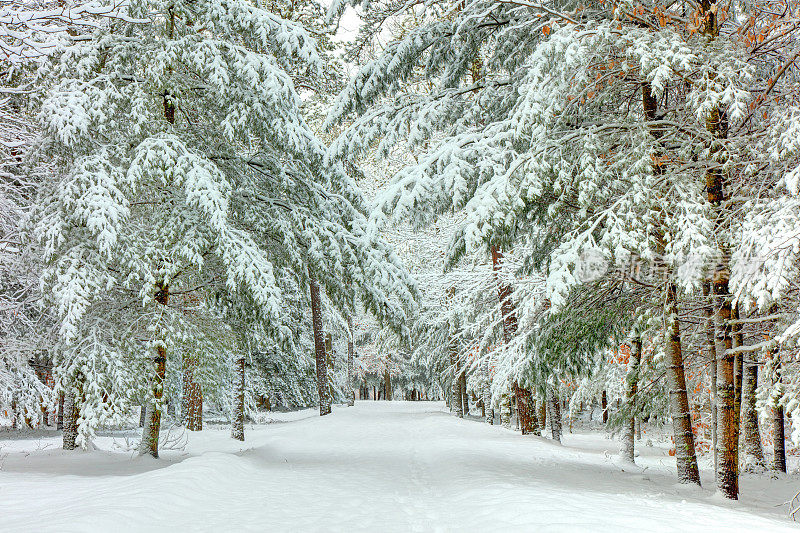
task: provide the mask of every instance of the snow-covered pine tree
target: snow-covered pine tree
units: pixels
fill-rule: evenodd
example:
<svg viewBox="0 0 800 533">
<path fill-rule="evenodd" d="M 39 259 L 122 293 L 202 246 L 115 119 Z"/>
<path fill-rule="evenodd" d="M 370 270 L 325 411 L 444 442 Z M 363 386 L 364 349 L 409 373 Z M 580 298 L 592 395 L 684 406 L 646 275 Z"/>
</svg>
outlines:
<svg viewBox="0 0 800 533">
<path fill-rule="evenodd" d="M 530 6 L 518 9 L 501 2 L 478 1 L 452 5 L 445 18 L 434 8 L 414 11 L 416 24 L 361 70 L 340 97 L 329 119 L 334 122 L 355 113 L 359 116 L 332 147 L 332 156 L 346 157 L 376 142 L 385 149 L 403 140 L 418 146 L 434 139 L 418 163 L 398 173 L 383 203 L 385 213 L 423 223 L 444 211 L 465 208 L 468 221 L 450 251 L 455 256 L 470 248 L 529 242 L 546 254 L 548 295 L 555 310 L 563 305 L 577 279 L 575 270 L 584 253 L 596 250 L 609 262 L 622 265 L 634 257 L 670 273 L 664 287 L 672 336 L 668 346 L 673 368 L 681 368 L 678 299 L 696 288 L 715 263 L 714 250 L 728 247 L 728 236 L 716 232 L 705 191 L 706 175 L 730 172 L 736 161 L 753 161 L 742 136 L 708 143 L 708 116 L 723 108 L 729 124 L 738 127 L 746 120 L 753 71 L 741 42 L 715 42 L 697 38 L 698 28 L 679 16 L 680 7 L 644 7 L 644 18 L 635 6 L 580 6 L 572 13 L 567 4 L 552 7 Z M 681 480 L 698 481 L 687 401 L 675 403 L 676 434 L 681 436 Z M 372 3 L 373 23 L 365 24 L 364 39 L 389 12 Z M 465 74 L 478 56 L 486 57 L 479 83 Z M 637 110 L 628 95 L 648 85 L 650 95 Z M 674 390 L 685 390 L 678 373 L 672 376 Z M 735 444 L 726 439 L 726 453 L 735 453 Z M 658 104 L 651 116 L 645 108 L 651 102 Z M 667 153 L 659 138 L 671 139 Z M 680 164 L 689 160 L 701 162 L 693 167 Z"/>
<path fill-rule="evenodd" d="M 272 337 L 287 347 L 294 344 L 280 318 L 284 299 L 276 279 L 292 274 L 307 284 L 309 268 L 338 305 L 348 306 L 357 293 L 373 313 L 403 330 L 406 307 L 413 301 L 414 285 L 386 244 L 367 229 L 359 190 L 339 166 L 324 163 L 325 148 L 305 124 L 294 79 L 313 80 L 323 67 L 312 36 L 300 26 L 245 1 L 204 0 L 187 2 L 133 0 L 127 15 L 153 20 L 148 26 L 118 21 L 98 29 L 90 39 L 70 45 L 45 74 L 52 83 L 39 115 L 44 134 L 36 152 L 51 159 L 59 171 L 42 191 L 36 232 L 50 262 L 44 276 L 50 301 L 59 312 L 62 347 L 56 366 L 61 386 L 81 388 L 81 443 L 85 444 L 94 427 L 124 412 L 130 392 L 143 390 L 142 376 L 150 381 L 152 412 L 143 440 L 149 453 L 157 456 L 158 428 L 166 362 L 183 338 L 213 346 L 214 335 L 202 335 L 190 317 L 175 311 L 171 297 L 199 291 L 208 310 L 264 324 Z"/>
<path fill-rule="evenodd" d="M 4 354 L 0 361 L 0 409 L 10 411 L 13 421 L 37 423 L 42 422 L 42 412 L 53 408 L 54 398 L 52 391 L 44 385 L 27 362 L 36 354 L 43 355 L 52 344 L 52 319 L 39 304 L 39 285 L 37 281 L 42 265 L 41 251 L 30 240 L 23 222 L 30 211 L 38 184 L 47 167 L 32 170 L 23 167 L 25 152 L 36 133 L 29 97 L 37 64 L 71 38 L 90 30 L 102 21 L 119 16 L 116 4 L 82 0 L 67 3 L 43 0 L 14 0 L 5 2 L 0 7 L 0 55 L 3 67 L 0 71 L 0 188 L 0 351 Z"/>
</svg>

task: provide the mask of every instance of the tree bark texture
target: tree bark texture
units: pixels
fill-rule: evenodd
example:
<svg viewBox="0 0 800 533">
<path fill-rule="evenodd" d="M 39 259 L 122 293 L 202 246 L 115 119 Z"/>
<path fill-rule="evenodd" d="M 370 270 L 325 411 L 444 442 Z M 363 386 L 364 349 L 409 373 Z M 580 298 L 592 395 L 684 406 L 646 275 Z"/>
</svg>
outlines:
<svg viewBox="0 0 800 533">
<path fill-rule="evenodd" d="M 544 433 L 546 428 L 546 424 L 548 420 L 547 413 L 548 410 L 547 405 L 547 401 L 546 397 L 538 399 L 538 419 L 539 423 L 542 433 Z"/>
<path fill-rule="evenodd" d="M 483 395 L 483 402 L 485 410 L 485 422 L 493 426 L 494 420 L 494 411 L 492 403 L 491 380 L 489 369 L 489 364 L 488 359 L 483 361 L 482 369 L 485 377 L 482 391 Z"/>
<path fill-rule="evenodd" d="M 166 347 L 160 343 L 156 348 L 156 355 L 153 360 L 155 372 L 152 387 L 153 403 L 148 406 L 145 424 L 143 428 L 143 433 L 140 454 L 149 453 L 153 458 L 158 458 L 158 450 L 163 392 L 166 370 Z M 159 285 L 155 298 L 156 302 L 164 306 L 168 305 L 169 289 L 168 285 Z"/>
<path fill-rule="evenodd" d="M 558 394 L 554 386 L 548 386 L 547 392 L 548 417 L 550 420 L 550 426 L 552 439 L 558 442 L 561 442 L 562 429 L 561 412 L 560 404 Z"/>
<path fill-rule="evenodd" d="M 64 410 L 64 406 L 65 396 L 63 392 L 60 392 L 58 396 L 57 420 L 56 425 L 56 430 L 63 430 Z"/>
<path fill-rule="evenodd" d="M 721 494 L 730 499 L 738 499 L 738 434 L 736 406 L 736 381 L 734 356 L 730 352 L 732 345 L 730 321 L 732 317 L 731 300 L 728 283 L 730 274 L 728 262 L 728 248 L 724 241 L 720 243 L 718 263 L 713 274 L 712 284 L 716 308 L 715 319 L 717 363 L 718 423 L 718 454 L 717 487 Z M 714 212 L 714 232 L 721 238 L 727 233 L 725 207 L 727 199 L 727 177 L 720 163 L 716 161 L 706 170 L 705 183 L 707 199 Z M 726 113 L 719 107 L 712 107 L 706 117 L 706 129 L 710 136 L 708 147 L 711 160 L 722 148 L 728 127 Z M 703 23 L 702 32 L 710 42 L 719 37 L 719 27 L 716 15 L 716 4 L 708 0 L 701 0 L 700 5 Z"/>
<path fill-rule="evenodd" d="M 607 394 L 606 390 L 603 390 L 601 396 L 601 401 L 602 421 L 605 425 L 608 421 L 608 411 Z"/>
<path fill-rule="evenodd" d="M 543 428 L 539 425 L 538 408 L 537 403 L 532 394 L 531 394 L 529 398 L 529 410 L 531 417 L 531 432 L 539 437 Z"/>
<path fill-rule="evenodd" d="M 197 371 L 199 363 L 197 356 L 183 356 L 183 397 L 182 399 L 183 421 L 188 430 L 193 431 L 202 431 L 203 402 L 202 389 L 200 384 L 197 380 Z"/>
<path fill-rule="evenodd" d="M 718 416 L 717 409 L 717 364 L 716 355 L 713 301 L 711 293 L 711 285 L 709 281 L 703 282 L 703 294 L 706 301 L 705 309 L 706 317 L 705 325 L 707 358 L 710 366 L 711 391 L 712 443 L 712 448 L 715 478 L 718 470 L 717 438 L 718 434 L 717 429 Z"/>
<path fill-rule="evenodd" d="M 318 283 L 315 278 L 310 276 L 309 280 L 312 312 L 312 319 L 315 349 L 316 374 L 320 416 L 323 416 L 331 413 L 331 401 L 329 392 L 325 341 L 323 331 L 321 302 L 320 289 Z"/>
<path fill-rule="evenodd" d="M 759 471 L 764 469 L 765 465 L 758 420 L 758 414 L 756 408 L 756 394 L 758 383 L 758 363 L 752 360 L 745 360 L 742 395 L 742 428 L 744 433 L 745 465 L 752 470 Z"/>
<path fill-rule="evenodd" d="M 743 433 L 742 419 L 741 418 L 743 386 L 744 358 L 742 353 L 735 353 L 734 358 L 734 431 L 737 436 L 737 446 L 735 452 L 735 462 L 737 469 L 737 478 L 738 480 L 739 462 L 739 442 Z M 731 324 L 732 347 L 734 350 L 744 346 L 743 335 L 741 331 L 741 325 L 737 323 L 740 317 L 738 306 L 732 306 L 731 313 L 732 326 Z"/>
<path fill-rule="evenodd" d="M 384 369 L 384 400 L 391 401 L 393 397 L 393 393 L 390 373 L 389 373 L 388 369 Z"/>
<path fill-rule="evenodd" d="M 467 384 L 466 371 L 462 370 L 460 374 L 459 381 L 459 387 L 461 394 L 462 412 L 465 416 L 469 414 L 470 410 L 469 405 L 469 399 L 467 391 Z"/>
<path fill-rule="evenodd" d="M 511 422 L 512 415 L 510 394 L 505 390 L 501 393 L 500 402 L 500 421 L 502 426 L 508 429 L 511 429 Z"/>
<path fill-rule="evenodd" d="M 348 314 L 348 344 L 347 367 L 347 388 L 346 393 L 348 398 L 347 403 L 348 406 L 354 406 L 355 400 L 354 377 L 354 349 L 353 326 L 352 316 Z"/>
<path fill-rule="evenodd" d="M 236 380 L 235 384 L 234 407 L 234 411 L 232 419 L 232 425 L 231 434 L 232 438 L 241 441 L 245 441 L 244 430 L 245 408 L 245 359 L 243 356 L 236 359 L 234 364 L 236 372 L 235 375 Z"/>
<path fill-rule="evenodd" d="M 717 441 L 718 464 L 717 477 L 717 489 L 728 499 L 738 499 L 738 435 L 735 418 L 735 392 L 734 357 L 731 352 L 733 340 L 731 333 L 731 307 L 728 288 L 728 276 L 726 271 L 717 271 L 713 281 L 713 287 L 715 298 L 715 333 L 717 360 L 718 430 Z"/>
<path fill-rule="evenodd" d="M 676 286 L 670 282 L 666 290 L 666 344 L 665 351 L 668 367 L 668 377 L 671 413 L 676 452 L 676 462 L 679 482 L 700 484 L 699 472 L 694 444 L 694 436 L 692 431 L 691 416 L 688 400 L 678 314 Z"/>
<path fill-rule="evenodd" d="M 450 364 L 452 369 L 451 376 L 451 394 L 450 403 L 451 413 L 460 418 L 463 418 L 462 401 L 460 387 L 460 363 L 458 353 L 458 346 L 454 331 L 450 331 L 449 348 Z"/>
<path fill-rule="evenodd" d="M 685 378 L 685 371 L 678 318 L 677 291 L 675 284 L 670 280 L 664 288 L 665 304 L 664 314 L 667 319 L 665 326 L 665 354 L 667 359 L 670 402 L 676 452 L 676 460 L 679 482 L 684 483 L 693 483 L 700 484 L 699 472 L 694 444 Z M 642 105 L 645 118 L 650 122 L 658 119 L 658 102 L 653 94 L 649 83 L 645 81 L 642 85 Z M 666 168 L 660 163 L 655 163 L 653 169 L 654 174 L 663 174 Z M 662 254 L 665 247 L 663 229 L 657 236 Z M 651 135 L 657 140 L 662 134 L 656 129 L 651 129 Z"/>
<path fill-rule="evenodd" d="M 773 418 L 772 422 L 773 430 L 773 470 L 786 473 L 785 429 L 784 428 L 784 409 L 782 405 L 773 405 L 772 410 Z M 780 361 L 776 361 L 777 384 L 781 381 L 781 372 Z M 779 357 L 779 353 L 775 353 L 772 357 Z"/>
<path fill-rule="evenodd" d="M 510 343 L 517 331 L 518 324 L 512 296 L 512 287 L 502 280 L 500 276 L 503 256 L 498 247 L 492 246 L 491 250 L 493 270 L 497 287 L 503 324 L 504 341 L 506 345 Z M 533 432 L 530 412 L 531 406 L 531 391 L 520 386 L 516 380 L 512 384 L 512 391 L 517 400 L 517 411 L 519 424 L 523 435 Z"/>
<path fill-rule="evenodd" d="M 76 441 L 78 430 L 78 408 L 74 392 L 64 394 L 63 411 L 63 449 L 68 450 L 74 450 L 76 446 Z"/>
<path fill-rule="evenodd" d="M 638 389 L 638 384 L 639 368 L 641 357 L 641 348 L 642 344 L 640 338 L 636 337 L 631 342 L 631 354 L 629 359 L 627 381 L 627 389 L 626 393 L 628 402 L 633 413 L 625 427 L 623 438 L 623 444 L 621 452 L 622 459 L 632 463 L 635 461 L 635 455 L 634 442 L 636 427 L 636 411 L 635 406 Z"/>
</svg>

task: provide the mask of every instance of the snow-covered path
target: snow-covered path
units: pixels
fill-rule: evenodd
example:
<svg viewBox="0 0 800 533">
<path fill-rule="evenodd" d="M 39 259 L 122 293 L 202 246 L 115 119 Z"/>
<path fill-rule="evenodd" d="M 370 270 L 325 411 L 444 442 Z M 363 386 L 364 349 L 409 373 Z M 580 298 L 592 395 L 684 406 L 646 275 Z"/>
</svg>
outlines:
<svg viewBox="0 0 800 533">
<path fill-rule="evenodd" d="M 56 448 L 56 437 L 32 441 L 0 442 L 0 453 L 6 456 L 0 470 L 0 531 L 363 531 L 722 531 L 797 531 L 791 523 L 780 517 L 783 512 L 758 499 L 732 504 L 720 500 L 709 491 L 676 487 L 669 457 L 645 456 L 638 460 L 648 469 L 621 467 L 602 450 L 616 451 L 616 442 L 585 435 L 566 435 L 564 448 L 538 437 L 522 437 L 504 429 L 449 417 L 438 402 L 359 402 L 355 408 L 338 407 L 330 417 L 292 416 L 288 422 L 249 427 L 245 444 L 229 440 L 227 431 L 211 429 L 192 436 L 186 451 L 167 451 L 162 459 L 134 458 L 128 453 L 101 451 L 68 454 Z M 15 451 L 26 442 L 28 450 L 45 449 L 28 453 Z"/>
</svg>

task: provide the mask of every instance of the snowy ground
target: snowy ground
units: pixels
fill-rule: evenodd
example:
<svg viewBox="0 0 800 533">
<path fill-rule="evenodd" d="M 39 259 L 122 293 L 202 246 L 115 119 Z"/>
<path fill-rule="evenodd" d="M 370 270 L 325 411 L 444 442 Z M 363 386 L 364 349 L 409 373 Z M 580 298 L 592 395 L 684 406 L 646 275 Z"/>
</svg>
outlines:
<svg viewBox="0 0 800 533">
<path fill-rule="evenodd" d="M 798 477 L 743 477 L 741 502 L 724 502 L 710 490 L 681 487 L 675 483 L 674 461 L 660 447 L 641 447 L 640 468 L 622 467 L 616 461 L 617 443 L 597 433 L 565 435 L 563 447 L 539 437 L 522 437 L 502 428 L 449 417 L 440 402 L 363 402 L 353 408 L 337 407 L 332 415 L 320 419 L 310 411 L 274 415 L 277 423 L 247 427 L 247 443 L 230 440 L 227 428 L 213 428 L 191 435 L 185 450 L 165 451 L 161 460 L 136 457 L 120 448 L 124 438 L 102 437 L 93 452 L 63 452 L 54 433 L 20 439 L 7 432 L 0 439 L 0 531 L 111 531 L 523 531 L 797 531 L 796 524 L 787 520 L 785 503 L 798 489 Z M 708 471 L 703 482 L 711 487 Z"/>
</svg>

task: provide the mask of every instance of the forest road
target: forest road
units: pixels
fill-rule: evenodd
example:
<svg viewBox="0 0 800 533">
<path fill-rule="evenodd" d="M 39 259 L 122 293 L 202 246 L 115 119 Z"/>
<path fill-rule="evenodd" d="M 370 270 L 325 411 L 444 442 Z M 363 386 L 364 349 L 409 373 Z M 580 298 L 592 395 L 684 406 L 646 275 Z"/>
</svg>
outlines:
<svg viewBox="0 0 800 533">
<path fill-rule="evenodd" d="M 648 469 L 622 467 L 607 453 L 618 446 L 601 433 L 565 435 L 563 447 L 541 437 L 519 435 L 502 427 L 450 417 L 441 402 L 357 402 L 355 407 L 337 406 L 328 417 L 289 413 L 283 423 L 246 426 L 246 442 L 230 440 L 228 428 L 209 426 L 203 432 L 191 433 L 185 450 L 164 450 L 159 461 L 114 450 L 114 437 L 100 437 L 93 452 L 65 452 L 59 449 L 57 436 L 28 443 L 33 451 L 15 451 L 27 442 L 14 440 L 0 470 L 0 532 L 62 532 L 239 531 L 443 532 L 526 531 L 760 531 L 797 531 L 783 510 L 759 501 L 723 502 L 709 490 L 676 486 L 674 461 L 661 448 L 643 448 L 637 462 Z"/>
</svg>

